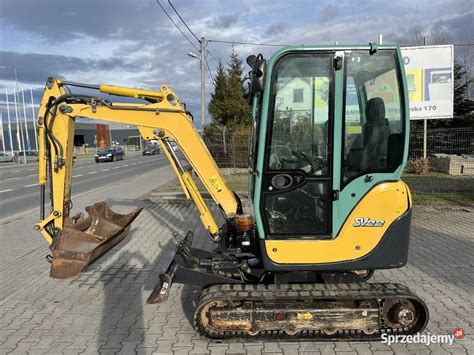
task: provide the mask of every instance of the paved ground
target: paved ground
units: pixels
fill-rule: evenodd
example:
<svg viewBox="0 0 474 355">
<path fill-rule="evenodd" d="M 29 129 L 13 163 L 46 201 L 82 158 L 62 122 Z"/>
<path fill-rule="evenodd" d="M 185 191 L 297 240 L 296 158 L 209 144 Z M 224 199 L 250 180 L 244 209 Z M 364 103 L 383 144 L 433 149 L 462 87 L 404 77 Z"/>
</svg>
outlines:
<svg viewBox="0 0 474 355">
<path fill-rule="evenodd" d="M 136 175 L 138 170 L 141 173 L 149 172 L 168 165 L 167 158 L 163 155 L 151 156 L 142 156 L 141 153 L 128 153 L 123 161 L 110 162 L 97 164 L 92 157 L 88 159 L 78 159 L 74 165 L 73 170 L 73 178 L 72 191 L 75 196 L 112 184 L 116 184 L 126 180 Z M 0 222 L 27 210 L 38 209 L 39 203 L 38 168 L 37 163 L 30 163 L 26 165 L 17 165 L 13 163 L 8 166 L 2 164 L 0 171 L 0 209 L 2 212 L 0 216 Z M 49 195 L 49 185 L 45 196 Z"/>
<path fill-rule="evenodd" d="M 224 354 L 258 353 L 293 354 L 298 353 L 317 354 L 321 353 L 368 354 L 411 353 L 415 354 L 468 353 L 468 349 L 474 350 L 473 332 L 474 328 L 474 258 L 473 213 L 455 209 L 439 211 L 431 208 L 415 208 L 409 264 L 404 269 L 378 272 L 372 280 L 400 282 L 406 284 L 428 303 L 431 314 L 431 320 L 427 329 L 431 334 L 450 334 L 455 327 L 463 327 L 466 337 L 450 345 L 395 344 L 389 347 L 379 342 L 335 342 L 320 343 L 308 341 L 293 342 L 265 341 L 211 341 L 197 334 L 190 323 L 199 290 L 174 284 L 168 301 L 160 305 L 146 305 L 146 300 L 154 285 L 171 246 L 170 238 L 174 232 L 183 234 L 189 229 L 194 230 L 197 236 L 203 235 L 198 215 L 189 204 L 157 203 L 127 197 L 109 200 L 118 211 L 125 211 L 137 206 L 146 207 L 134 224 L 129 237 L 72 282 L 48 279 L 49 265 L 43 259 L 49 251 L 38 235 L 30 227 L 34 219 L 29 217 L 0 226 L 0 319 L 0 353 L 96 354 L 171 353 L 201 353 Z M 19 251 L 14 245 L 20 244 L 26 247 Z"/>
</svg>

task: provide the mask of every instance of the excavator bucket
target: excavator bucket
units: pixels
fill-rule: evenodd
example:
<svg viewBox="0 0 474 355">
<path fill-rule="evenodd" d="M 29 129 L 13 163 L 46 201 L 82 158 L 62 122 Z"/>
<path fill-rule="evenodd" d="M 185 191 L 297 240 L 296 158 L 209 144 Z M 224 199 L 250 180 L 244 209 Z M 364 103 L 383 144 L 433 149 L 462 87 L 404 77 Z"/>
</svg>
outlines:
<svg viewBox="0 0 474 355">
<path fill-rule="evenodd" d="M 55 242 L 52 246 L 52 258 L 50 276 L 54 278 L 64 279 L 72 277 L 77 275 L 85 269 L 88 265 L 101 256 L 127 236 L 130 229 L 130 225 L 139 214 L 143 208 L 137 209 L 128 214 L 119 214 L 112 211 L 104 200 L 91 206 L 85 207 L 89 215 L 86 219 L 83 213 L 65 219 L 63 229 Z"/>
</svg>

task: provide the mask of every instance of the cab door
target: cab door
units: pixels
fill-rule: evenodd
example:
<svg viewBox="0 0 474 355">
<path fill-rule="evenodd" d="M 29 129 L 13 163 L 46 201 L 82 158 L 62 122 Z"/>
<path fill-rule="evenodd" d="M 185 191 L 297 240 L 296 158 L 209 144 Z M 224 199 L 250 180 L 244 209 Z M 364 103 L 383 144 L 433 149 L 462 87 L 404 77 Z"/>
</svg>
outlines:
<svg viewBox="0 0 474 355">
<path fill-rule="evenodd" d="M 339 153 L 334 163 L 334 184 L 339 196 L 333 203 L 333 237 L 337 237 L 338 232 L 352 210 L 374 186 L 384 181 L 392 181 L 400 179 L 407 157 L 409 124 L 407 91 L 400 51 L 393 47 L 380 48 L 375 52 L 365 49 L 353 49 L 344 53 L 343 83 L 344 88 L 341 117 L 337 122 L 334 132 L 334 139 L 340 142 Z M 374 214 L 360 217 L 374 218 L 380 206 L 373 206 Z"/>
<path fill-rule="evenodd" d="M 271 78 L 271 86 L 265 138 L 265 148 L 260 189 L 261 193 L 259 211 L 263 221 L 266 238 L 309 238 L 324 239 L 331 238 L 332 227 L 333 175 L 333 121 L 336 83 L 334 65 L 335 51 L 321 51 L 319 52 L 290 52 L 279 58 L 273 67 Z"/>
</svg>

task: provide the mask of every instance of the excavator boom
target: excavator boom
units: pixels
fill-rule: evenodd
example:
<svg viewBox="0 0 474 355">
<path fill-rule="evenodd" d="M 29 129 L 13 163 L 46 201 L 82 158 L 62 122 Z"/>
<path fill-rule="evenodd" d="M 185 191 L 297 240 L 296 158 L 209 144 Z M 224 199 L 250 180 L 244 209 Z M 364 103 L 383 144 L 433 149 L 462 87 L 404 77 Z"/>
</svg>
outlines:
<svg viewBox="0 0 474 355">
<path fill-rule="evenodd" d="M 87 208 L 89 215 L 86 219 L 82 213 L 71 218 L 71 187 L 73 148 L 73 142 L 76 117 L 80 117 L 125 123 L 137 126 L 143 138 L 158 140 L 178 177 L 181 184 L 188 198 L 192 198 L 198 208 L 202 222 L 213 238 L 218 236 L 219 230 L 215 221 L 195 184 L 189 171 L 185 170 L 171 146 L 171 140 L 180 146 L 183 153 L 192 166 L 196 174 L 225 215 L 236 213 L 239 208 L 239 202 L 225 182 L 207 148 L 200 137 L 193 124 L 190 113 L 185 110 L 177 95 L 166 85 L 161 85 L 161 91 L 157 92 L 106 85 L 92 85 L 60 81 L 54 78 L 48 78 L 38 116 L 39 138 L 39 180 L 42 201 L 41 210 L 41 221 L 35 226 L 52 246 L 52 262 L 51 277 L 63 278 L 75 276 L 89 264 L 125 237 L 130 225 L 140 212 L 140 208 L 126 215 L 116 214 L 103 202 Z M 95 96 L 68 94 L 66 88 L 75 86 L 98 90 L 111 95 L 130 97 L 147 100 L 145 104 L 110 102 Z M 49 176 L 51 191 L 51 212 L 45 215 L 45 187 Z"/>
</svg>

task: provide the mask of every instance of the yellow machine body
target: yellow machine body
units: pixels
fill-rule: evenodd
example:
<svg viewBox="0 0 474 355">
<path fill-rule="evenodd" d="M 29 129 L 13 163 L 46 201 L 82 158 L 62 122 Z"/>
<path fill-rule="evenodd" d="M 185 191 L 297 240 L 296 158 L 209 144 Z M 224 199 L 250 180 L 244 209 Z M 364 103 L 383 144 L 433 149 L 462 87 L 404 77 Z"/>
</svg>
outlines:
<svg viewBox="0 0 474 355">
<path fill-rule="evenodd" d="M 322 240 L 289 239 L 285 240 L 265 240 L 266 253 L 273 262 L 281 264 L 320 264 L 349 261 L 364 257 L 374 250 L 392 223 L 402 216 L 411 207 L 411 198 L 408 186 L 399 180 L 398 182 L 385 182 L 376 186 L 358 203 L 345 222 L 340 232 L 334 239 Z M 357 225 L 356 219 L 365 217 L 370 215 L 375 222 L 380 221 L 385 222 L 379 227 L 362 227 Z"/>
</svg>

